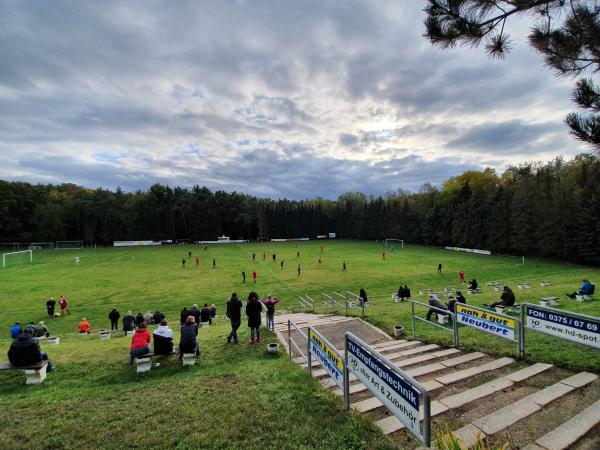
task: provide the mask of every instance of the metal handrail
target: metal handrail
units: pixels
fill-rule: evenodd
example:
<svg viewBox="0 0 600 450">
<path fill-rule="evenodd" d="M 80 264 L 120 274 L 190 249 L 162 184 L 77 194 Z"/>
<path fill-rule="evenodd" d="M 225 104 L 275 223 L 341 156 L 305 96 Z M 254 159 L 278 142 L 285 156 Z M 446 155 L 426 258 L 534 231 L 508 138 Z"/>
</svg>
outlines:
<svg viewBox="0 0 600 450">
<path fill-rule="evenodd" d="M 456 314 L 449 310 L 440 308 L 414 300 L 411 300 L 411 312 L 412 332 L 412 336 L 414 340 L 416 334 L 415 329 L 415 319 L 419 320 L 430 325 L 434 326 L 449 332 L 453 333 L 453 338 L 454 346 L 458 346 L 459 342 L 458 334 L 458 330 L 456 318 Z M 414 306 L 415 304 L 423 306 L 448 316 L 452 319 L 452 329 L 450 330 L 446 327 L 434 322 L 428 320 L 419 316 L 416 316 Z"/>
<path fill-rule="evenodd" d="M 292 326 L 308 343 L 308 338 L 306 334 L 292 321 L 288 319 L 288 346 L 289 356 L 292 360 L 292 343 L 295 348 L 305 360 L 308 360 L 307 356 L 295 342 L 291 336 Z"/>
</svg>

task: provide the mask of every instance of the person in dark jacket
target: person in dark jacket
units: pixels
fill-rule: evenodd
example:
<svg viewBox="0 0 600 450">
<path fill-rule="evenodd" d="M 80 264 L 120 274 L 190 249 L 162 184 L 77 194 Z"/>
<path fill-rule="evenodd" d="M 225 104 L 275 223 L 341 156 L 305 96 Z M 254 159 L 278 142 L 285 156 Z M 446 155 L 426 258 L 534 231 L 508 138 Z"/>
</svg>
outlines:
<svg viewBox="0 0 600 450">
<path fill-rule="evenodd" d="M 8 352 L 9 361 L 15 366 L 20 367 L 24 367 L 36 364 L 42 361 L 48 361 L 47 371 L 52 371 L 53 367 L 51 362 L 49 359 L 47 354 L 41 351 L 38 341 L 34 338 L 29 329 L 27 329 L 13 341 Z"/>
<path fill-rule="evenodd" d="M 216 319 L 217 311 L 216 305 L 215 304 L 211 304 L 210 311 L 210 316 L 211 320 L 212 320 Z"/>
<path fill-rule="evenodd" d="M 167 355 L 173 352 L 173 343 L 174 335 L 172 329 L 168 325 L 167 321 L 163 318 L 160 322 L 160 325 L 155 329 L 153 333 L 154 345 L 154 354 Z"/>
<path fill-rule="evenodd" d="M 448 311 L 448 307 L 442 301 L 441 302 L 437 296 L 438 295 L 433 295 L 433 294 L 429 296 L 429 300 L 428 301 L 429 305 L 439 309 Z M 426 320 L 431 320 L 431 317 L 434 312 L 438 315 L 448 315 L 444 313 L 430 308 L 426 316 Z"/>
<path fill-rule="evenodd" d="M 189 315 L 193 316 L 195 320 L 196 325 L 198 325 L 200 322 L 200 309 L 199 309 L 197 304 L 193 304 L 189 312 L 190 313 Z"/>
<path fill-rule="evenodd" d="M 475 292 L 478 288 L 478 283 L 475 278 L 473 280 L 469 282 L 468 286 L 468 290 Z"/>
<path fill-rule="evenodd" d="M 138 326 L 145 322 L 144 319 L 144 317 L 141 312 L 139 312 L 135 319 L 136 324 L 137 328 Z"/>
<path fill-rule="evenodd" d="M 509 307 L 514 305 L 516 300 L 513 292 L 508 286 L 504 286 L 499 302 L 495 302 L 490 305 L 490 309 L 494 308 L 497 306 Z"/>
<path fill-rule="evenodd" d="M 135 328 L 136 323 L 135 318 L 132 313 L 132 311 L 128 311 L 126 315 L 124 316 L 123 321 L 123 329 L 126 333 L 129 331 L 133 331 Z"/>
<path fill-rule="evenodd" d="M 256 292 L 250 292 L 248 296 L 248 302 L 246 306 L 246 314 L 248 317 L 248 326 L 251 332 L 251 338 L 249 342 L 250 344 L 254 344 L 260 342 L 260 330 L 261 320 L 262 304 L 258 300 L 258 296 Z"/>
<path fill-rule="evenodd" d="M 181 325 L 185 323 L 187 318 L 190 314 L 190 313 L 187 308 L 187 307 L 184 306 L 180 313 L 180 323 Z"/>
<path fill-rule="evenodd" d="M 153 314 L 152 322 L 155 324 L 160 324 L 163 319 L 165 319 L 165 315 L 158 310 Z"/>
<path fill-rule="evenodd" d="M 54 318 L 55 316 L 55 311 L 56 301 L 54 297 L 50 297 L 50 298 L 46 303 L 48 316 L 51 318 Z"/>
<path fill-rule="evenodd" d="M 198 329 L 194 316 L 189 315 L 186 320 L 186 323 L 181 326 L 180 332 L 180 336 L 179 351 L 180 359 L 182 359 L 184 353 L 196 353 L 196 356 L 200 356 L 200 347 L 197 339 Z"/>
<path fill-rule="evenodd" d="M 212 323 L 211 317 L 211 313 L 210 309 L 206 303 L 205 303 L 203 308 L 200 311 L 200 320 L 201 322 L 205 322 Z"/>
<path fill-rule="evenodd" d="M 34 337 L 49 337 L 50 334 L 48 328 L 45 324 L 44 321 L 40 321 L 36 327 L 35 325 L 35 330 Z"/>
<path fill-rule="evenodd" d="M 410 300 L 411 296 L 411 292 L 407 285 L 405 283 L 404 288 L 404 298 L 402 299 L 409 300 Z"/>
<path fill-rule="evenodd" d="M 361 288 L 359 292 L 359 294 L 361 305 L 367 304 L 369 300 L 365 290 L 364 288 Z"/>
<path fill-rule="evenodd" d="M 227 342 L 230 343 L 232 338 L 235 344 L 239 343 L 238 342 L 237 331 L 241 324 L 241 316 L 242 302 L 238 298 L 236 293 L 232 293 L 230 300 L 227 303 L 227 307 L 226 316 L 230 319 L 231 327 L 231 331 L 227 338 Z"/>
<path fill-rule="evenodd" d="M 448 300 L 447 305 L 448 309 L 452 312 L 455 312 L 455 307 L 456 303 L 459 303 L 466 304 L 466 298 L 463 296 L 461 291 L 456 291 L 456 297 L 454 298 L 449 298 L 449 302 Z"/>
<path fill-rule="evenodd" d="M 118 330 L 118 321 L 120 317 L 120 313 L 118 311 L 116 307 L 113 307 L 108 316 L 111 322 L 111 330 Z"/>
</svg>

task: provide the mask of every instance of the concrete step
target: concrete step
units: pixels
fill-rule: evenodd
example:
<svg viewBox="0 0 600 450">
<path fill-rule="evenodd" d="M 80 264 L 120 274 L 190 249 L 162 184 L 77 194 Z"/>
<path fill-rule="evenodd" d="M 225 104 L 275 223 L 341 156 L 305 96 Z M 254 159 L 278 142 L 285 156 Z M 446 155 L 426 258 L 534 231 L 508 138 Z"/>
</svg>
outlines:
<svg viewBox="0 0 600 450">
<path fill-rule="evenodd" d="M 460 429 L 452 433 L 466 446 L 471 447 L 476 443 L 478 439 L 482 439 L 499 432 L 542 409 L 546 405 L 574 390 L 590 383 L 596 380 L 598 376 L 594 374 L 586 372 L 581 372 L 521 399 L 499 410 L 487 415 Z"/>
<path fill-rule="evenodd" d="M 554 366 L 546 364 L 536 364 L 534 365 L 469 389 L 465 391 L 436 400 L 431 400 L 431 415 L 432 417 L 450 410 L 458 408 L 472 402 L 491 395 L 509 387 L 516 383 L 509 378 L 517 378 L 521 381 L 534 376 Z M 387 434 L 403 429 L 404 425 L 392 415 L 375 423 Z M 434 409 L 433 405 L 435 401 L 436 405 Z"/>
<path fill-rule="evenodd" d="M 600 399 L 575 416 L 552 431 L 539 438 L 533 443 L 523 448 L 522 450 L 563 450 L 571 446 L 588 433 L 593 428 L 600 423 Z"/>
</svg>

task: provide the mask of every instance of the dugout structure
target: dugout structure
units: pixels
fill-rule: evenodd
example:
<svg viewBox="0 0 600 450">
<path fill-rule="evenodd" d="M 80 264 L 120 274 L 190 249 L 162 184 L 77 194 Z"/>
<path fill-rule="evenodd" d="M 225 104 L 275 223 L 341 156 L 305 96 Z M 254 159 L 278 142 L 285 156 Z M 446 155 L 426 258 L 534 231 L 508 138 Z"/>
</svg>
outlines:
<svg viewBox="0 0 600 450">
<path fill-rule="evenodd" d="M 10 252 L 2 254 L 2 268 L 6 268 L 8 266 L 18 265 L 21 264 L 32 263 L 32 258 L 33 250 L 24 250 L 22 251 Z"/>
</svg>

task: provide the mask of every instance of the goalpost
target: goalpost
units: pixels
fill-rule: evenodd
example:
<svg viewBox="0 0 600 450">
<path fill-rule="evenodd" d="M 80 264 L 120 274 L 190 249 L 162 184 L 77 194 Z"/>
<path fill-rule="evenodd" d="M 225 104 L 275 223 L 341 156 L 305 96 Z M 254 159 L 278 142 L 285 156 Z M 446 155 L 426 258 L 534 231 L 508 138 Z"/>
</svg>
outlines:
<svg viewBox="0 0 600 450">
<path fill-rule="evenodd" d="M 11 252 L 2 254 L 2 268 L 6 268 L 8 263 L 9 265 L 12 260 L 15 264 L 24 263 L 32 263 L 32 254 L 33 254 L 32 250 L 25 250 L 23 251 Z"/>
<path fill-rule="evenodd" d="M 385 240 L 385 244 L 387 248 L 390 244 L 390 243 L 394 243 L 396 242 L 400 243 L 401 248 L 404 248 L 404 240 L 399 239 L 387 238 Z"/>
<path fill-rule="evenodd" d="M 82 249 L 83 247 L 83 240 L 76 240 L 72 241 L 56 241 L 55 246 L 55 250 L 62 249 Z"/>
<path fill-rule="evenodd" d="M 34 250 L 53 249 L 55 246 L 54 242 L 32 242 L 27 249 Z"/>
</svg>

